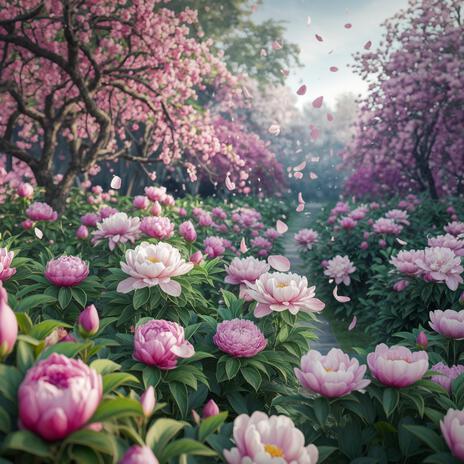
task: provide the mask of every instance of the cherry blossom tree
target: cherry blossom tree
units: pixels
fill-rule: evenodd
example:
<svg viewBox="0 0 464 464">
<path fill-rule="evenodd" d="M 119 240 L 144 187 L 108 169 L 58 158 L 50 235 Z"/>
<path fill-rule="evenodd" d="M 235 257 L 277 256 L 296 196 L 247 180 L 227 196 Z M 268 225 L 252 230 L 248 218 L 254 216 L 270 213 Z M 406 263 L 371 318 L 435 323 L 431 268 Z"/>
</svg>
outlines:
<svg viewBox="0 0 464 464">
<path fill-rule="evenodd" d="M 198 102 L 198 92 L 214 87 L 224 100 L 232 97 L 236 82 L 223 63 L 210 52 L 211 41 L 199 41 L 193 34 L 190 26 L 196 22 L 196 13 L 189 9 L 176 13 L 163 7 L 163 0 L 102 1 L 44 0 L 0 0 L 0 139 L 0 152 L 21 160 L 30 167 L 38 184 L 46 188 L 46 201 L 61 211 L 65 204 L 65 199 L 77 177 L 101 161 L 122 158 L 143 163 L 160 161 L 167 165 L 179 162 L 194 178 L 196 167 L 229 150 L 216 136 L 212 117 Z M 58 169 L 62 175 L 57 183 L 52 180 Z"/>
<path fill-rule="evenodd" d="M 369 83 L 369 94 L 361 101 L 361 112 L 355 137 L 345 153 L 345 166 L 354 167 L 355 171 L 347 186 L 348 192 L 365 194 L 394 193 L 411 190 L 428 191 L 433 198 L 446 194 L 464 194 L 464 139 L 463 135 L 464 107 L 464 28 L 462 17 L 462 2 L 458 0 L 410 0 L 408 8 L 400 12 L 385 23 L 386 30 L 385 39 L 376 51 L 367 51 L 356 55 L 355 71 Z"/>
</svg>

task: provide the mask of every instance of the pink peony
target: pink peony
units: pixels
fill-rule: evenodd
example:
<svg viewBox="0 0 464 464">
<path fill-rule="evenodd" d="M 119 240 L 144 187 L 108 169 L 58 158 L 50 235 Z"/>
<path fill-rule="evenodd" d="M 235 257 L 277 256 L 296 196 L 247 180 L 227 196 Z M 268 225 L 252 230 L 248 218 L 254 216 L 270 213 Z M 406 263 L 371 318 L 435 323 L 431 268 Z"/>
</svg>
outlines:
<svg viewBox="0 0 464 464">
<path fill-rule="evenodd" d="M 424 251 L 422 250 L 417 251 L 413 250 L 405 251 L 400 251 L 397 256 L 393 257 L 389 262 L 400 272 L 407 275 L 414 276 L 420 275 L 422 271 L 418 266 L 417 263 L 419 259 L 423 259 L 424 255 Z"/>
<path fill-rule="evenodd" d="M 0 362 L 12 351 L 16 342 L 18 331 L 18 325 L 15 313 L 8 304 L 8 296 L 6 291 L 3 287 L 3 285 L 0 281 Z"/>
<path fill-rule="evenodd" d="M 346 285 L 350 285 L 351 281 L 349 274 L 350 274 L 356 271 L 356 268 L 347 256 L 343 256 L 337 255 L 332 259 L 328 261 L 324 274 L 335 280 L 336 285 L 343 283 Z"/>
<path fill-rule="evenodd" d="M 107 206 L 105 206 L 100 209 L 98 213 L 99 215 L 100 220 L 102 220 L 110 217 L 118 213 L 118 210 L 114 208 Z"/>
<path fill-rule="evenodd" d="M 149 187 L 145 187 L 144 192 L 145 190 L 145 195 L 153 202 L 159 201 L 158 202 L 163 201 L 166 195 L 166 188 L 164 187 L 155 187 L 151 186 Z"/>
<path fill-rule="evenodd" d="M 156 238 L 160 240 L 167 239 L 172 237 L 174 230 L 174 226 L 171 222 L 167 217 L 154 217 L 144 217 L 140 224 L 140 230 L 147 235 L 151 237 Z"/>
<path fill-rule="evenodd" d="M 464 365 L 454 365 L 450 367 L 443 363 L 444 362 L 440 362 L 432 366 L 431 370 L 439 373 L 441 375 L 436 375 L 431 377 L 432 381 L 440 385 L 449 392 L 451 392 L 451 385 L 453 381 L 459 376 L 464 373 Z"/>
<path fill-rule="evenodd" d="M 463 279 L 460 274 L 464 271 L 464 269 L 461 264 L 461 260 L 450 248 L 436 247 L 425 249 L 423 257 L 416 260 L 416 264 L 423 273 L 426 279 L 437 282 L 445 282 L 447 286 L 450 290 L 455 291 L 458 287 L 458 285 L 463 283 Z"/>
<path fill-rule="evenodd" d="M 148 208 L 149 204 L 149 200 L 146 196 L 140 195 L 138 195 L 134 197 L 133 201 L 133 205 L 135 208 L 143 210 Z"/>
<path fill-rule="evenodd" d="M 445 232 L 446 232 L 454 236 L 458 236 L 462 234 L 464 234 L 464 222 L 453 221 L 453 222 L 447 224 L 444 228 Z"/>
<path fill-rule="evenodd" d="M 204 239 L 203 244 L 205 248 L 204 251 L 210 258 L 214 258 L 223 255 L 225 251 L 224 240 L 220 237 L 215 236 L 211 236 Z"/>
<path fill-rule="evenodd" d="M 456 254 L 454 255 L 464 257 L 464 240 L 461 240 L 454 236 L 450 234 L 445 234 L 447 235 L 442 235 L 428 239 L 428 247 L 442 247 L 451 249 Z"/>
<path fill-rule="evenodd" d="M 11 267 L 12 262 L 14 257 L 14 251 L 8 251 L 7 248 L 0 248 L 0 281 L 5 281 L 12 277 L 16 272 L 16 268 Z"/>
<path fill-rule="evenodd" d="M 23 198 L 32 198 L 34 193 L 34 189 L 32 185 L 28 183 L 23 183 L 19 184 L 16 191 L 19 196 Z"/>
<path fill-rule="evenodd" d="M 150 211 L 152 216 L 160 216 L 162 212 L 162 208 L 159 202 L 157 201 L 155 201 Z"/>
<path fill-rule="evenodd" d="M 137 289 L 159 285 L 162 291 L 173 296 L 178 296 L 182 293 L 180 284 L 171 278 L 188 273 L 193 267 L 193 263 L 187 262 L 182 258 L 179 251 L 168 243 L 160 242 L 155 245 L 145 242 L 143 242 L 133 250 L 127 250 L 125 256 L 126 262 L 121 262 L 121 267 L 124 272 L 131 276 L 118 284 L 117 291 L 121 293 L 126 293 Z"/>
<path fill-rule="evenodd" d="M 248 288 L 247 293 L 252 299 L 258 302 L 254 311 L 255 317 L 262 317 L 275 311 L 279 312 L 288 310 L 291 314 L 295 315 L 300 311 L 309 312 L 318 312 L 324 309 L 325 304 L 315 297 L 315 286 L 309 287 L 306 277 L 302 277 L 296 274 L 290 273 L 265 273 L 260 276 L 254 284 L 247 283 Z"/>
<path fill-rule="evenodd" d="M 385 218 L 380 218 L 374 222 L 373 227 L 374 232 L 381 234 L 385 234 L 396 235 L 400 234 L 404 227 L 399 224 L 397 224 L 394 220 Z"/>
<path fill-rule="evenodd" d="M 217 327 L 213 340 L 214 344 L 222 351 L 234 357 L 239 357 L 249 358 L 254 356 L 263 350 L 267 345 L 267 341 L 261 331 L 252 321 L 240 319 L 234 319 L 221 322 Z"/>
<path fill-rule="evenodd" d="M 27 208 L 26 213 L 28 218 L 34 221 L 47 221 L 51 222 L 56 221 L 58 217 L 58 212 L 54 211 L 52 207 L 46 203 L 40 202 L 34 202 Z"/>
<path fill-rule="evenodd" d="M 224 456 L 228 464 L 272 464 L 316 464 L 319 456 L 317 448 L 312 444 L 305 446 L 305 439 L 303 433 L 296 428 L 292 420 L 285 416 L 267 416 L 264 412 L 256 411 L 250 416 L 243 414 L 239 415 L 234 421 L 233 434 L 235 447 L 230 450 L 224 450 Z"/>
<path fill-rule="evenodd" d="M 272 242 L 271 242 L 263 237 L 257 237 L 253 239 L 250 241 L 252 247 L 259 248 L 267 250 L 270 250 L 272 247 Z"/>
<path fill-rule="evenodd" d="M 197 251 L 190 256 L 189 261 L 195 265 L 199 265 L 203 260 L 203 254 L 200 252 L 202 251 Z"/>
<path fill-rule="evenodd" d="M 440 426 L 442 434 L 452 454 L 461 461 L 464 461 L 464 411 L 451 409 L 448 409 L 446 414 L 440 422 Z"/>
<path fill-rule="evenodd" d="M 295 368 L 295 373 L 301 385 L 310 391 L 321 395 L 328 398 L 332 398 L 344 396 L 349 394 L 353 391 L 363 391 L 371 382 L 363 377 L 367 368 L 364 364 L 360 366 L 358 360 L 354 358 L 350 359 L 348 355 L 338 348 L 332 348 L 325 357 L 315 350 L 311 350 L 301 358 L 301 369 Z"/>
<path fill-rule="evenodd" d="M 202 227 L 209 227 L 213 225 L 214 223 L 213 219 L 212 218 L 209 213 L 205 212 L 203 212 L 198 218 L 199 225 Z"/>
<path fill-rule="evenodd" d="M 393 285 L 393 290 L 397 292 L 401 292 L 406 288 L 409 286 L 409 282 L 406 280 L 403 279 L 398 281 Z"/>
<path fill-rule="evenodd" d="M 103 239 L 108 239 L 109 249 L 112 250 L 116 247 L 118 243 L 127 243 L 128 241 L 132 243 L 139 237 L 140 231 L 139 227 L 140 219 L 137 217 L 130 218 L 126 213 L 120 212 L 104 219 L 96 225 L 98 230 L 93 232 L 93 243 L 96 244 L 100 243 Z"/>
<path fill-rule="evenodd" d="M 159 462 L 151 449 L 147 446 L 132 445 L 127 451 L 119 462 L 119 464 L 158 464 Z"/>
<path fill-rule="evenodd" d="M 347 230 L 349 230 L 354 229 L 357 225 L 357 221 L 351 217 L 345 216 L 347 217 L 342 217 L 339 221 L 340 226 L 344 229 Z"/>
<path fill-rule="evenodd" d="M 318 242 L 319 236 L 317 232 L 312 229 L 302 229 L 293 237 L 298 244 L 303 250 L 310 250 L 314 244 Z"/>
<path fill-rule="evenodd" d="M 268 239 L 273 241 L 274 240 L 275 240 L 282 235 L 274 228 L 269 228 L 264 232 L 264 236 Z M 295 237 L 296 239 L 296 236 Z"/>
<path fill-rule="evenodd" d="M 79 226 L 75 233 L 76 237 L 77 238 L 83 240 L 88 238 L 89 233 L 88 228 L 84 225 L 80 225 L 82 226 Z"/>
<path fill-rule="evenodd" d="M 44 273 L 45 278 L 54 285 L 60 287 L 70 287 L 78 285 L 87 278 L 89 271 L 88 264 L 80 258 L 76 256 L 61 256 L 61 257 L 51 260 L 47 263 Z"/>
<path fill-rule="evenodd" d="M 428 369 L 428 354 L 424 351 L 412 352 L 404 346 L 395 346 L 389 347 L 383 343 L 376 346 L 375 352 L 369 353 L 367 357 L 367 362 L 370 370 L 374 377 L 383 384 L 390 387 L 400 388 L 409 386 L 421 379 Z"/>
<path fill-rule="evenodd" d="M 219 408 L 215 401 L 211 398 L 204 406 L 202 410 L 202 418 L 206 418 L 218 415 L 220 412 Z"/>
<path fill-rule="evenodd" d="M 185 339 L 183 327 L 174 322 L 163 320 L 152 320 L 140 325 L 135 329 L 134 342 L 134 358 L 143 363 L 151 366 L 155 366 L 163 370 L 170 370 L 176 367 L 178 358 L 189 358 L 193 356 L 195 352 L 193 346 Z"/>
<path fill-rule="evenodd" d="M 96 308 L 93 304 L 88 306 L 80 313 L 78 321 L 81 332 L 84 336 L 90 336 L 95 334 L 99 331 L 100 321 L 99 316 Z"/>
<path fill-rule="evenodd" d="M 90 368 L 80 360 L 70 359 L 63 355 L 52 353 L 47 359 L 40 361 L 33 367 L 29 369 L 19 388 L 18 398 L 21 426 L 39 435 L 46 440 L 52 441 L 62 439 L 84 426 L 94 413 L 102 398 L 102 378 L 95 370 Z"/>
<path fill-rule="evenodd" d="M 400 224 L 409 225 L 410 223 L 408 219 L 409 217 L 408 212 L 403 210 L 397 209 L 392 209 L 385 214 L 386 219 L 391 219 L 395 221 L 396 223 Z"/>
<path fill-rule="evenodd" d="M 194 242 L 197 238 L 197 233 L 194 226 L 191 221 L 185 221 L 179 225 L 179 232 L 180 234 L 184 239 L 185 240 L 189 242 Z"/>
<path fill-rule="evenodd" d="M 265 261 L 259 260 L 253 257 L 241 258 L 236 257 L 231 261 L 230 265 L 226 267 L 227 274 L 224 280 L 226 283 L 234 285 L 249 283 L 254 284 L 257 279 L 263 274 L 269 271 L 270 267 Z"/>
<path fill-rule="evenodd" d="M 430 320 L 429 325 L 434 331 L 445 337 L 458 340 L 464 339 L 464 310 L 458 311 L 448 309 L 444 311 L 440 310 L 430 311 L 429 316 Z"/>
<path fill-rule="evenodd" d="M 81 219 L 81 224 L 86 226 L 89 227 L 95 227 L 99 221 L 99 219 L 100 219 L 98 215 L 94 213 L 88 213 L 81 216 L 80 221 Z"/>
</svg>

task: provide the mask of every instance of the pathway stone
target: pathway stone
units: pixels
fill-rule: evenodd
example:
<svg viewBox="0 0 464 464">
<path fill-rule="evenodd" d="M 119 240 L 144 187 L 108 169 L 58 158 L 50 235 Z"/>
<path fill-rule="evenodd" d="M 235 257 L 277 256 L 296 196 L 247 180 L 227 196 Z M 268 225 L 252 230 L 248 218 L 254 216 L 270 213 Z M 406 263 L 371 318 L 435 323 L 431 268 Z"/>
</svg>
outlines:
<svg viewBox="0 0 464 464">
<path fill-rule="evenodd" d="M 309 270 L 302 260 L 296 243 L 293 235 L 303 228 L 311 228 L 311 224 L 316 218 L 323 204 L 315 203 L 305 204 L 305 211 L 301 213 L 296 213 L 292 215 L 288 223 L 289 229 L 284 238 L 284 254 L 292 263 L 291 271 L 307 276 L 310 274 Z M 318 321 L 313 323 L 318 339 L 310 343 L 311 348 L 319 351 L 324 355 L 333 347 L 337 347 L 338 343 L 332 331 L 329 323 L 322 312 L 318 317 Z"/>
</svg>

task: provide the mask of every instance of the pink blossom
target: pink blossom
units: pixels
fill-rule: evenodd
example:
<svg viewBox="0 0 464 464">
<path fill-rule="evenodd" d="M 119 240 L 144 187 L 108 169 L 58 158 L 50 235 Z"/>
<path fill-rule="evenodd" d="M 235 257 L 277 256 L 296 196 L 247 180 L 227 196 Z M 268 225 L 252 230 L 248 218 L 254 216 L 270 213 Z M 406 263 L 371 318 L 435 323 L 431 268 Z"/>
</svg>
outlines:
<svg viewBox="0 0 464 464">
<path fill-rule="evenodd" d="M 145 195 L 153 202 L 157 202 L 155 201 L 162 202 L 166 195 L 166 188 L 164 187 L 155 187 L 151 186 L 149 187 L 145 187 Z"/>
<path fill-rule="evenodd" d="M 266 250 L 270 250 L 272 247 L 272 242 L 271 242 L 263 237 L 257 237 L 253 239 L 250 241 L 252 247 L 265 249 Z"/>
<path fill-rule="evenodd" d="M 89 268 L 87 263 L 77 256 L 65 256 L 65 255 L 49 261 L 46 266 L 44 273 L 45 278 L 54 285 L 60 287 L 69 287 L 78 285 L 86 279 L 89 273 Z"/>
<path fill-rule="evenodd" d="M 141 395 L 140 400 L 140 401 L 145 417 L 150 417 L 152 414 L 154 410 L 156 403 L 156 398 L 154 389 L 152 385 L 150 385 L 145 392 Z"/>
<path fill-rule="evenodd" d="M 185 208 L 179 207 L 181 208 L 178 208 L 177 212 L 179 216 L 179 217 L 183 217 L 187 216 L 187 210 Z"/>
<path fill-rule="evenodd" d="M 133 202 L 133 206 L 138 209 L 144 210 L 148 208 L 149 204 L 149 200 L 146 196 L 142 195 L 138 195 L 134 197 Z"/>
<path fill-rule="evenodd" d="M 34 221 L 46 221 L 51 222 L 56 221 L 58 217 L 58 212 L 54 211 L 52 207 L 46 203 L 40 202 L 34 202 L 26 209 L 26 214 L 28 218 Z"/>
<path fill-rule="evenodd" d="M 222 351 L 234 357 L 242 357 L 249 358 L 254 356 L 263 350 L 267 345 L 267 341 L 261 331 L 252 321 L 240 319 L 225 320 L 218 325 L 213 340 L 214 344 Z"/>
<path fill-rule="evenodd" d="M 406 251 L 401 251 L 394 257 L 389 262 L 400 272 L 407 275 L 411 276 L 415 276 L 420 275 L 422 271 L 416 263 L 424 258 L 424 250 L 417 251 L 413 250 Z"/>
<path fill-rule="evenodd" d="M 176 368 L 178 358 L 189 358 L 193 356 L 195 352 L 193 346 L 185 339 L 183 327 L 174 322 L 163 320 L 151 320 L 136 327 L 134 338 L 134 358 L 145 364 L 158 367 L 163 370 L 170 370 Z"/>
<path fill-rule="evenodd" d="M 343 229 L 348 230 L 354 229 L 357 225 L 357 221 L 350 217 L 347 216 L 340 219 L 339 222 L 340 225 Z"/>
<path fill-rule="evenodd" d="M 214 207 L 211 212 L 213 216 L 223 220 L 227 219 L 227 214 L 223 209 L 219 207 Z"/>
<path fill-rule="evenodd" d="M 28 183 L 23 183 L 19 184 L 16 191 L 19 196 L 23 198 L 32 198 L 34 193 L 34 189 L 32 185 Z"/>
<path fill-rule="evenodd" d="M 464 411 L 452 409 L 448 409 L 446 414 L 440 422 L 440 426 L 442 434 L 452 454 L 461 461 L 464 461 Z"/>
<path fill-rule="evenodd" d="M 2 361 L 13 349 L 16 342 L 18 331 L 18 325 L 15 313 L 8 304 L 8 296 L 6 291 L 3 287 L 1 280 L 0 283 L 0 361 Z"/>
<path fill-rule="evenodd" d="M 439 375 L 435 375 L 431 377 L 432 381 L 442 386 L 446 390 L 450 393 L 451 391 L 451 385 L 453 381 L 459 376 L 464 373 L 464 365 L 454 365 L 450 367 L 442 362 L 440 362 L 432 366 L 431 370 L 439 373 Z"/>
<path fill-rule="evenodd" d="M 80 225 L 75 232 L 76 238 L 83 240 L 88 238 L 89 234 L 88 228 L 84 225 Z"/>
<path fill-rule="evenodd" d="M 16 272 L 16 268 L 11 267 L 12 262 L 14 257 L 14 252 L 10 251 L 6 248 L 0 248 L 0 281 L 5 281 L 11 278 Z"/>
<path fill-rule="evenodd" d="M 367 359 L 369 368 L 374 377 L 383 384 L 390 387 L 401 388 L 411 385 L 421 379 L 428 369 L 428 354 L 424 351 L 412 352 L 404 346 L 395 346 L 389 347 L 383 343 L 377 345 L 374 352 L 368 354 Z"/>
<path fill-rule="evenodd" d="M 374 232 L 379 234 L 396 235 L 400 234 L 403 229 L 401 225 L 396 223 L 393 219 L 381 218 L 374 221 L 373 228 Z"/>
<path fill-rule="evenodd" d="M 189 261 L 195 265 L 196 265 L 200 264 L 203 260 L 203 254 L 200 252 L 202 251 L 197 251 L 191 255 Z"/>
<path fill-rule="evenodd" d="M 293 237 L 298 244 L 303 250 L 311 250 L 314 244 L 318 242 L 319 234 L 315 230 L 311 229 L 302 229 Z"/>
<path fill-rule="evenodd" d="M 274 228 L 269 228 L 264 232 L 264 236 L 268 239 L 273 241 L 280 237 L 281 234 Z"/>
<path fill-rule="evenodd" d="M 88 213 L 80 217 L 81 223 L 82 224 L 88 227 L 95 227 L 99 221 L 100 220 L 99 215 L 98 215 L 94 213 Z"/>
<path fill-rule="evenodd" d="M 33 221 L 29 219 L 27 219 L 21 222 L 21 226 L 26 230 L 27 230 L 31 229 L 34 225 Z"/>
<path fill-rule="evenodd" d="M 199 216 L 198 217 L 198 221 L 200 226 L 203 227 L 209 227 L 213 225 L 213 220 L 209 213 L 204 212 Z"/>
<path fill-rule="evenodd" d="M 185 221 L 179 225 L 179 232 L 182 237 L 187 241 L 190 242 L 194 242 L 197 238 L 197 234 L 194 226 L 191 221 Z"/>
<path fill-rule="evenodd" d="M 456 256 L 464 257 L 464 240 L 459 239 L 451 234 L 445 234 L 447 235 L 442 235 L 428 239 L 428 247 L 442 247 L 452 249 Z"/>
<path fill-rule="evenodd" d="M 393 209 L 388 211 L 385 215 L 386 218 L 394 220 L 397 224 L 410 225 L 408 212 L 403 210 L 397 209 Z"/>
<path fill-rule="evenodd" d="M 367 368 L 366 365 L 360 365 L 357 359 L 351 358 L 341 350 L 337 348 L 332 348 L 325 357 L 315 350 L 311 350 L 301 358 L 301 369 L 295 368 L 295 374 L 302 386 L 310 391 L 321 395 L 328 398 L 332 398 L 344 396 L 349 394 L 353 391 L 362 391 L 370 384 L 369 380 L 363 378 Z"/>
<path fill-rule="evenodd" d="M 100 319 L 96 308 L 93 304 L 88 306 L 80 313 L 78 321 L 79 325 L 82 335 L 89 336 L 94 335 L 98 332 L 100 324 Z"/>
<path fill-rule="evenodd" d="M 366 241 L 362 241 L 359 246 L 360 249 L 363 250 L 367 250 L 369 247 L 369 243 Z"/>
<path fill-rule="evenodd" d="M 428 345 L 428 339 L 426 334 L 422 331 L 420 331 L 416 339 L 416 345 L 421 349 L 426 350 Z"/>
<path fill-rule="evenodd" d="M 118 210 L 114 208 L 107 206 L 105 206 L 100 209 L 98 213 L 99 215 L 100 221 L 104 219 L 108 218 L 118 213 Z"/>
<path fill-rule="evenodd" d="M 393 290 L 397 292 L 401 292 L 406 288 L 409 286 L 409 282 L 406 280 L 403 279 L 398 281 L 393 285 Z"/>
<path fill-rule="evenodd" d="M 349 274 L 350 274 L 356 271 L 356 268 L 347 256 L 342 256 L 338 255 L 333 258 L 327 262 L 327 265 L 324 274 L 329 277 L 335 280 L 336 285 L 343 283 L 346 285 L 350 285 L 351 281 Z"/>
<path fill-rule="evenodd" d="M 364 219 L 366 215 L 369 210 L 367 206 L 361 206 L 353 210 L 349 213 L 349 217 L 356 221 L 358 221 Z"/>
<path fill-rule="evenodd" d="M 430 311 L 429 316 L 430 321 L 429 323 L 430 327 L 436 332 L 445 337 L 458 340 L 464 339 L 464 310 L 458 311 L 447 309 L 444 311 L 440 310 Z"/>
<path fill-rule="evenodd" d="M 161 203 L 165 206 L 174 206 L 175 204 L 175 200 L 173 196 L 168 194 L 161 200 Z"/>
<path fill-rule="evenodd" d="M 204 251 L 210 258 L 214 258 L 223 255 L 225 251 L 224 240 L 220 237 L 215 236 L 211 236 L 204 239 L 203 244 L 205 248 Z"/>
<path fill-rule="evenodd" d="M 225 278 L 225 282 L 234 285 L 249 283 L 254 284 L 256 280 L 263 274 L 269 271 L 270 267 L 265 261 L 259 260 L 253 257 L 241 258 L 236 257 L 232 260 L 229 266 L 226 267 L 227 276 Z"/>
<path fill-rule="evenodd" d="M 267 416 L 264 412 L 256 411 L 250 416 L 243 414 L 239 415 L 234 421 L 233 434 L 235 447 L 230 450 L 224 450 L 224 456 L 228 464 L 274 463 L 309 464 L 316 464 L 319 457 L 318 449 L 312 444 L 305 446 L 304 434 L 296 428 L 292 420 L 286 416 Z"/>
<path fill-rule="evenodd" d="M 126 213 L 120 212 L 105 219 L 101 222 L 97 223 L 97 230 L 92 233 L 93 236 L 92 243 L 97 244 L 106 239 L 108 239 L 109 250 L 113 250 L 119 243 L 125 243 L 129 242 L 134 243 L 140 234 L 140 219 L 137 217 L 130 218 Z"/>
<path fill-rule="evenodd" d="M 464 270 L 461 264 L 461 260 L 450 248 L 436 247 L 426 248 L 423 256 L 415 261 L 418 267 L 426 277 L 432 281 L 439 282 L 444 282 L 450 290 L 454 291 L 457 290 L 459 284 L 464 283 L 461 274 Z"/>
<path fill-rule="evenodd" d="M 170 221 L 168 217 L 155 217 L 144 217 L 140 224 L 140 230 L 147 235 L 154 238 L 161 240 L 171 238 L 174 232 L 174 224 Z"/>
<path fill-rule="evenodd" d="M 126 452 L 119 463 L 120 464 L 159 464 L 158 460 L 149 446 L 132 445 Z"/>
<path fill-rule="evenodd" d="M 211 398 L 204 406 L 202 410 L 202 418 L 206 418 L 218 415 L 220 412 L 219 408 L 215 401 Z"/>
<path fill-rule="evenodd" d="M 155 201 L 151 209 L 151 215 L 156 216 L 160 216 L 162 213 L 162 208 L 161 204 L 157 201 Z"/>
<path fill-rule="evenodd" d="M 40 361 L 28 371 L 19 388 L 18 396 L 19 412 L 22 427 L 36 433 L 46 440 L 52 441 L 62 439 L 84 426 L 94 413 L 102 398 L 102 378 L 95 370 L 90 368 L 80 360 L 70 359 L 63 355 L 52 353 L 47 359 Z"/>
<path fill-rule="evenodd" d="M 447 224 L 444 228 L 445 232 L 455 236 L 460 236 L 458 235 L 464 234 L 464 222 L 453 221 L 453 222 Z"/>
<path fill-rule="evenodd" d="M 167 243 L 160 242 L 155 245 L 147 242 L 143 242 L 134 249 L 126 251 L 125 256 L 126 262 L 121 262 L 121 269 L 131 277 L 122 281 L 118 284 L 117 291 L 121 293 L 127 293 L 137 289 L 159 285 L 161 290 L 172 296 L 179 296 L 181 293 L 181 285 L 171 278 L 187 274 L 193 267 L 193 263 L 187 262 L 181 257 L 179 250 Z"/>
<path fill-rule="evenodd" d="M 295 315 L 300 311 L 311 313 L 312 312 L 318 312 L 324 309 L 325 304 L 315 297 L 315 286 L 309 287 L 306 277 L 302 277 L 296 274 L 290 273 L 265 273 L 260 276 L 254 284 L 246 284 L 248 288 L 247 293 L 252 299 L 258 302 L 255 308 L 254 313 L 255 317 L 262 317 L 272 313 L 274 311 L 279 312 L 288 310 L 291 314 Z"/>
</svg>

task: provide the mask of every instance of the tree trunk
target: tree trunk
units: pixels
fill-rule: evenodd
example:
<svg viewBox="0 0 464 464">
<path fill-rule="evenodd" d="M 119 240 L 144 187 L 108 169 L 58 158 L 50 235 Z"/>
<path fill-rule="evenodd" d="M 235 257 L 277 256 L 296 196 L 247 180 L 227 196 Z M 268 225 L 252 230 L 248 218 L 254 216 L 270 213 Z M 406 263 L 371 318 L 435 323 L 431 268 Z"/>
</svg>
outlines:
<svg viewBox="0 0 464 464">
<path fill-rule="evenodd" d="M 44 177 L 41 181 L 37 180 L 38 184 L 45 187 L 45 201 L 57 211 L 60 215 L 64 212 L 66 205 L 66 201 L 77 175 L 77 169 L 72 167 L 71 166 L 65 174 L 62 180 L 57 185 L 53 181 L 53 176 L 50 174 Z"/>
</svg>

